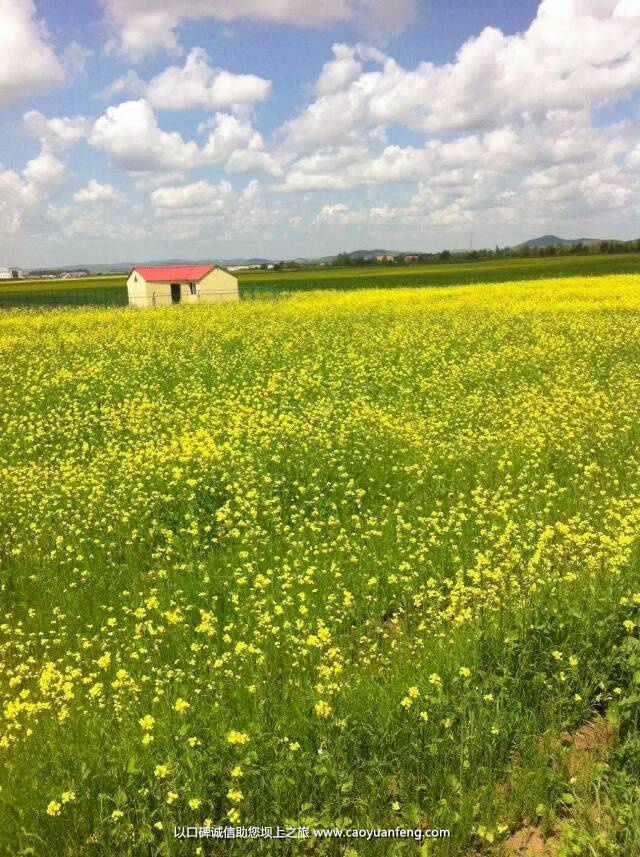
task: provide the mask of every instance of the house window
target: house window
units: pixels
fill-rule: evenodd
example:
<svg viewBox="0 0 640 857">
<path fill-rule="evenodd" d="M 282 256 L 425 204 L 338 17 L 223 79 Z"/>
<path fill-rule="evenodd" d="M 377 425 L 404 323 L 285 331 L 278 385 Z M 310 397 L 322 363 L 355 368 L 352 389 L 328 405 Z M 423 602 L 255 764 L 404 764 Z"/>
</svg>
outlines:
<svg viewBox="0 0 640 857">
<path fill-rule="evenodd" d="M 194 283 L 189 283 L 190 294 L 192 295 L 196 295 L 196 284 Z"/>
</svg>

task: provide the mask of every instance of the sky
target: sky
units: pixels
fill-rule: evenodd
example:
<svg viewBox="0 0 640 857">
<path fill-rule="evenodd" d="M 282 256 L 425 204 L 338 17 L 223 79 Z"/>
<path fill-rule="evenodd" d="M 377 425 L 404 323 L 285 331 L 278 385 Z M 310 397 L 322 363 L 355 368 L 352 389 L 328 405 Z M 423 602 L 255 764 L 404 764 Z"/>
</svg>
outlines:
<svg viewBox="0 0 640 857">
<path fill-rule="evenodd" d="M 432 251 L 515 244 L 538 235 L 625 239 L 638 237 L 640 193 L 640 0 L 321 0 L 0 0 L 0 265 L 31 267 L 176 258 L 313 257 L 362 248 Z"/>
</svg>

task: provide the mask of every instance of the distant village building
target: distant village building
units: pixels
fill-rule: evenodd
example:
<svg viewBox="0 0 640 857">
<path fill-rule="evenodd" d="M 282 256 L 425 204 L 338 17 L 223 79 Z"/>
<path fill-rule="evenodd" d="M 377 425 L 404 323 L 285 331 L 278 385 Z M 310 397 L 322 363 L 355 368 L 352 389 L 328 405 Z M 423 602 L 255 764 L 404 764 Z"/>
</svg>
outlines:
<svg viewBox="0 0 640 857">
<path fill-rule="evenodd" d="M 245 264 L 228 265 L 224 268 L 229 272 L 237 272 L 262 269 L 271 270 L 275 267 L 273 263 L 247 263 Z"/>
<path fill-rule="evenodd" d="M 395 256 L 391 254 L 382 254 L 384 255 L 380 255 L 376 256 L 376 261 L 379 262 L 393 262 L 395 258 Z"/>
<path fill-rule="evenodd" d="M 238 279 L 225 270 L 215 265 L 184 265 L 180 266 L 135 266 L 129 276 L 127 282 L 129 305 L 135 307 L 167 306 L 172 304 L 201 302 L 216 303 L 239 300 Z"/>
<path fill-rule="evenodd" d="M 0 280 L 17 279 L 21 279 L 23 276 L 22 270 L 20 268 L 10 267 L 0 267 Z"/>
<path fill-rule="evenodd" d="M 406 255 L 404 258 L 405 263 L 409 264 L 417 261 L 418 257 L 417 255 Z"/>
</svg>

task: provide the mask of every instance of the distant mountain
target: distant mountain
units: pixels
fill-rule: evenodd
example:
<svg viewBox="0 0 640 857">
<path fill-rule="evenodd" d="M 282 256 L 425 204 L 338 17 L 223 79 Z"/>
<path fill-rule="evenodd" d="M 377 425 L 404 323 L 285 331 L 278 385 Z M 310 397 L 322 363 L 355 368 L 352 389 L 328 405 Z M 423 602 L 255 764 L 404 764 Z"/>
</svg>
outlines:
<svg viewBox="0 0 640 857">
<path fill-rule="evenodd" d="M 534 238 L 517 245 L 518 248 L 536 248 L 554 246 L 574 246 L 581 243 L 586 244 L 598 243 L 601 239 L 582 238 L 574 239 L 564 239 L 554 235 L 545 235 L 538 238 Z"/>
<path fill-rule="evenodd" d="M 236 257 L 236 258 L 202 259 L 183 259 L 175 258 L 159 260 L 152 260 L 124 261 L 105 264 L 83 264 L 62 266 L 49 269 L 53 271 L 64 271 L 87 270 L 92 274 L 127 273 L 133 268 L 134 264 L 146 266 L 167 265 L 200 264 L 214 263 L 224 267 L 228 266 L 272 264 L 282 261 L 282 257 L 278 259 Z M 363 249 L 352 251 L 346 254 L 356 260 L 371 258 L 382 255 L 401 255 L 412 251 L 396 251 L 379 248 L 370 250 Z M 335 254 L 327 256 L 312 258 L 297 257 L 294 261 L 300 264 L 325 262 L 329 263 L 335 259 Z M 37 271 L 44 271 L 49 270 L 44 268 Z"/>
<path fill-rule="evenodd" d="M 343 254 L 354 260 L 362 260 L 384 255 L 389 255 L 394 256 L 414 253 L 419 251 L 406 251 L 391 250 L 380 248 L 370 250 L 362 249 L 346 252 Z M 296 260 L 306 262 L 322 262 L 329 263 L 335 259 L 337 254 L 334 254 L 313 259 Z"/>
<path fill-rule="evenodd" d="M 279 263 L 284 260 L 303 265 L 330 265 L 338 254 L 319 257 L 281 257 L 274 259 L 259 257 L 247 257 L 194 259 L 170 258 L 172 259 L 124 261 L 102 264 L 81 264 L 37 269 L 39 273 L 87 270 L 92 274 L 128 273 L 136 264 L 150 266 L 163 265 L 202 264 L 214 263 L 223 266 L 263 265 Z M 584 238 L 566 239 L 551 234 L 547 234 L 524 242 L 518 245 L 513 249 L 537 249 L 561 245 L 569 247 L 579 244 L 596 244 L 605 239 Z M 360 249 L 340 253 L 355 261 L 374 259 L 379 256 L 393 256 L 418 255 L 425 251 L 407 250 L 392 250 L 382 248 Z M 451 256 L 469 254 L 469 249 L 449 250 Z M 628 241 L 618 241 L 614 239 L 607 239 L 613 244 L 629 244 Z"/>
<path fill-rule="evenodd" d="M 147 266 L 198 264 L 217 264 L 224 267 L 228 265 L 252 265 L 271 264 L 273 260 L 258 257 L 252 258 L 208 259 L 195 260 L 187 259 L 174 259 L 139 261 L 133 262 L 129 261 L 105 264 L 83 264 L 62 266 L 50 269 L 54 271 L 64 271 L 87 270 L 92 274 L 127 273 L 136 265 Z M 45 271 L 49 269 L 37 269 Z"/>
<path fill-rule="evenodd" d="M 407 252 L 403 251 L 386 250 L 381 248 L 371 250 L 358 250 L 347 253 L 348 256 L 353 259 L 362 259 L 379 256 L 380 255 L 398 255 L 402 252 Z"/>
</svg>

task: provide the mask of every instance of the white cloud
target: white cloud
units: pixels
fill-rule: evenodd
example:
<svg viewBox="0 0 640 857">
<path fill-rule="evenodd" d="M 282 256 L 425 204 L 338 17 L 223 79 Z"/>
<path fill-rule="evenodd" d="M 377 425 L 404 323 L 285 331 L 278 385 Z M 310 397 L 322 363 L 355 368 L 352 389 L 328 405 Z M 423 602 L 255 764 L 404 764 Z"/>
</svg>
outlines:
<svg viewBox="0 0 640 857">
<path fill-rule="evenodd" d="M 213 128 L 203 149 L 203 159 L 210 163 L 219 163 L 227 160 L 236 150 L 253 149 L 263 149 L 263 143 L 261 135 L 255 131 L 251 123 L 247 120 L 243 120 L 227 113 L 217 113 L 214 119 Z"/>
<path fill-rule="evenodd" d="M 256 169 L 277 173 L 281 170 L 276 160 L 263 151 L 264 141 L 249 120 L 240 118 L 229 113 L 217 113 L 206 126 L 213 124 L 213 128 L 202 148 L 194 141 L 185 141 L 179 133 L 162 131 L 159 127 L 153 109 L 143 98 L 110 107 L 95 123 L 89 137 L 89 142 L 94 146 L 105 150 L 111 164 L 131 172 L 187 172 L 197 167 L 227 162 L 230 170 L 235 172 Z"/>
<path fill-rule="evenodd" d="M 474 222 L 474 216 L 472 211 L 465 209 L 460 201 L 455 201 L 444 208 L 433 210 L 429 216 L 431 223 L 436 226 L 453 227 L 457 227 Z"/>
<path fill-rule="evenodd" d="M 330 227 L 343 226 L 351 225 L 363 222 L 366 218 L 365 213 L 351 210 L 345 203 L 337 203 L 336 204 L 323 206 L 314 219 L 313 224 L 322 226 L 326 225 Z"/>
<path fill-rule="evenodd" d="M 581 164 L 581 174 L 593 172 L 606 164 L 611 164 L 628 151 L 634 138 L 633 128 L 624 122 L 604 127 L 594 127 L 585 111 L 550 111 L 539 121 L 523 121 L 477 134 L 467 134 L 447 139 L 431 139 L 421 147 L 389 145 L 383 147 L 361 144 L 323 147 L 290 163 L 285 179 L 277 188 L 284 191 L 344 190 L 361 185 L 382 185 L 397 182 L 416 182 L 429 180 L 432 185 L 459 186 L 469 181 L 469 170 L 474 172 L 480 169 L 502 175 L 508 181 L 514 182 L 523 172 L 565 163 Z"/>
<path fill-rule="evenodd" d="M 133 61 L 139 62 L 160 49 L 176 53 L 179 47 L 175 31 L 184 20 L 212 19 L 225 22 L 241 19 L 247 19 L 303 27 L 321 27 L 350 22 L 370 33 L 378 32 L 388 36 L 401 32 L 416 14 L 417 0 L 336 0 L 326 0 L 314 3 L 307 0 L 279 0 L 267 3 L 262 0 L 242 0 L 232 3 L 225 0 L 124 0 L 102 0 L 109 18 L 119 37 L 119 49 Z"/>
<path fill-rule="evenodd" d="M 238 173 L 254 171 L 269 173 L 275 176 L 281 176 L 283 173 L 283 167 L 278 158 L 269 153 L 256 148 L 249 148 L 242 150 L 238 150 L 232 153 L 226 163 L 225 168 L 229 173 Z"/>
<path fill-rule="evenodd" d="M 528 210 L 543 209 L 553 205 L 554 212 L 563 213 L 567 216 L 586 215 L 594 213 L 600 214 L 618 209 L 625 209 L 631 205 L 635 194 L 630 184 L 629 176 L 615 165 L 604 165 L 595 169 L 586 169 L 580 165 L 571 164 L 557 166 L 534 172 L 524 180 L 523 187 L 526 193 L 527 206 Z"/>
<path fill-rule="evenodd" d="M 214 126 L 202 150 L 202 161 L 210 165 L 226 161 L 225 168 L 230 172 L 263 171 L 278 175 L 282 175 L 282 166 L 276 157 L 264 151 L 264 142 L 261 134 L 254 129 L 251 121 L 226 113 L 216 113 L 214 119 L 200 127 Z"/>
<path fill-rule="evenodd" d="M 42 221 L 46 203 L 63 183 L 66 177 L 66 170 L 63 163 L 45 146 L 36 157 L 28 161 L 21 173 L 0 167 L 0 233 L 6 237 L 15 235 Z"/>
<path fill-rule="evenodd" d="M 96 100 L 110 101 L 115 95 L 126 93 L 131 95 L 142 96 L 146 85 L 134 70 L 130 69 L 124 74 L 118 77 L 104 89 L 94 94 L 92 98 Z"/>
<path fill-rule="evenodd" d="M 50 150 L 43 148 L 38 156 L 28 161 L 22 172 L 25 180 L 23 188 L 25 199 L 38 199 L 47 195 L 52 188 L 61 183 L 67 173 L 64 165 Z"/>
<path fill-rule="evenodd" d="M 298 191 L 324 189 L 344 189 L 358 183 L 356 176 L 362 176 L 363 167 L 372 161 L 371 151 L 365 145 L 350 145 L 348 146 L 327 147 L 298 160 L 292 165 L 283 184 L 278 189 L 285 191 Z"/>
<path fill-rule="evenodd" d="M 74 211 L 64 208 L 59 210 L 50 212 L 50 217 L 58 222 L 58 233 L 63 239 L 72 240 L 75 248 L 81 242 L 103 242 L 107 240 L 114 242 L 114 246 L 121 247 L 123 242 L 134 239 L 143 240 L 147 233 L 147 226 L 134 221 L 123 221 L 122 217 L 118 217 L 117 222 L 106 220 L 103 211 L 96 211 L 92 209 L 83 210 L 77 215 Z"/>
<path fill-rule="evenodd" d="M 164 132 L 158 126 L 153 110 L 144 99 L 126 102 L 108 108 L 105 114 L 95 122 L 89 138 L 91 145 L 105 150 L 110 163 L 125 170 L 142 172 L 157 171 L 161 172 L 190 170 L 201 162 L 201 155 L 198 145 L 192 141 L 185 142 L 178 132 Z"/>
<path fill-rule="evenodd" d="M 207 53 L 203 48 L 194 47 L 186 58 L 184 66 L 171 66 L 155 77 L 144 88 L 143 93 L 151 105 L 156 108 L 174 110 L 205 109 L 216 109 L 264 101 L 269 94 L 271 87 L 270 81 L 252 74 L 234 74 L 223 69 L 216 69 L 209 66 Z"/>
<path fill-rule="evenodd" d="M 335 58 L 325 64 L 315 86 L 316 93 L 321 96 L 333 93 L 342 89 L 359 77 L 363 69 L 363 65 L 356 57 L 356 49 L 344 44 L 337 43 L 331 48 Z"/>
<path fill-rule="evenodd" d="M 458 130 L 487 130 L 508 123 L 534 120 L 553 110 L 588 110 L 629 97 L 640 84 L 640 5 L 634 0 L 543 0 L 531 25 L 523 34 L 507 35 L 490 26 L 462 46 L 453 62 L 440 65 L 422 61 L 414 70 L 406 70 L 393 59 L 344 45 L 334 46 L 334 59 L 325 66 L 316 84 L 317 98 L 281 129 L 286 145 L 293 150 L 357 139 L 377 128 L 398 125 L 430 134 Z M 361 60 L 373 62 L 377 67 L 365 70 Z"/>
<path fill-rule="evenodd" d="M 222 179 L 217 185 L 204 180 L 181 186 L 169 186 L 156 189 L 151 195 L 151 202 L 159 229 L 172 235 L 187 235 L 193 240 L 203 238 L 210 240 L 213 229 L 217 242 L 232 238 L 245 240 L 248 232 L 259 229 L 262 234 L 277 227 L 282 213 L 277 205 L 266 205 L 263 196 L 263 190 L 255 178 L 239 191 L 227 181 Z"/>
<path fill-rule="evenodd" d="M 10 104 L 32 94 L 38 93 L 63 84 L 65 80 L 65 71 L 63 65 L 50 46 L 48 34 L 43 23 L 36 18 L 36 9 L 33 0 L 3 0 L 0 4 L 0 105 Z"/>
<path fill-rule="evenodd" d="M 206 213 L 221 211 L 234 199 L 235 193 L 231 184 L 225 180 L 216 185 L 206 181 L 201 181 L 178 187 L 161 187 L 151 193 L 151 203 L 158 213 L 166 213 L 166 212 L 196 215 Z"/>
<path fill-rule="evenodd" d="M 39 138 L 42 144 L 46 144 L 51 148 L 66 148 L 86 138 L 91 126 L 90 120 L 83 116 L 71 117 L 47 118 L 40 112 L 32 109 L 23 115 L 23 127 L 29 135 Z"/>
<path fill-rule="evenodd" d="M 109 184 L 101 184 L 95 179 L 91 179 L 86 186 L 75 192 L 73 196 L 74 202 L 81 203 L 90 203 L 121 202 L 124 198 Z"/>
<path fill-rule="evenodd" d="M 332 229 L 344 227 L 363 226 L 369 229 L 376 229 L 383 225 L 388 224 L 400 217 L 402 219 L 406 215 L 401 206 L 394 206 L 389 204 L 355 209 L 343 203 L 337 203 L 323 206 L 313 219 L 311 223 L 312 226 L 326 227 Z"/>
<path fill-rule="evenodd" d="M 163 186 L 183 182 L 185 178 L 184 174 L 179 172 L 167 173 L 143 173 L 137 174 L 134 172 L 130 174 L 135 178 L 134 184 L 137 190 L 151 190 Z"/>
<path fill-rule="evenodd" d="M 87 60 L 93 55 L 93 51 L 85 48 L 75 41 L 71 41 L 65 50 L 62 59 L 63 64 L 70 77 L 78 77 L 84 74 Z"/>
<path fill-rule="evenodd" d="M 367 238 L 379 246 L 428 246 L 430 235 L 445 235 L 454 247 L 466 242 L 469 229 L 499 244 L 523 230 L 562 231 L 628 235 L 640 202 L 640 135 L 633 121 L 612 121 L 597 108 L 618 103 L 640 90 L 640 0 L 544 0 L 527 30 L 510 36 L 490 26 L 466 42 L 448 63 L 421 62 L 412 69 L 369 45 L 336 43 L 308 93 L 309 104 L 283 124 L 271 142 L 260 125 L 257 106 L 270 96 L 271 84 L 266 78 L 218 69 L 202 48 L 195 48 L 154 77 L 127 70 L 97 97 L 117 98 L 96 120 L 80 116 L 49 117 L 34 109 L 24 113 L 22 129 L 41 143 L 41 153 L 21 170 L 0 169 L 0 236 L 49 234 L 80 241 L 84 230 L 98 238 L 100 216 L 106 220 L 105 237 L 117 241 L 119 216 L 132 218 L 125 234 L 203 243 L 213 235 L 247 241 L 273 233 L 278 249 L 290 225 L 319 243 L 323 235 Z M 188 20 L 255 18 L 305 26 L 363 22 L 368 10 L 376 21 L 412 6 L 374 0 L 334 0 L 314 5 L 302 0 L 278 0 L 270 5 L 244 0 L 233 5 L 208 0 L 103 0 L 110 10 L 119 9 L 123 39 L 136 60 L 175 40 L 178 25 Z M 128 172 L 129 185 L 146 195 L 137 210 L 103 206 L 122 197 L 98 169 L 84 174 L 67 204 L 57 205 L 56 192 L 64 186 L 66 170 L 56 155 L 85 138 L 112 165 Z M 46 33 L 39 27 L 31 0 L 0 0 L 0 24 L 5 7 L 27 9 L 26 20 L 67 78 L 80 72 L 88 52 L 73 43 L 58 61 L 50 50 Z M 197 125 L 197 133 L 164 131 L 165 110 L 205 112 L 182 120 Z M 224 170 L 227 175 L 260 172 L 267 176 L 238 190 L 218 175 Z M 3 96 L 3 57 L 0 53 L 0 101 Z"/>
</svg>

